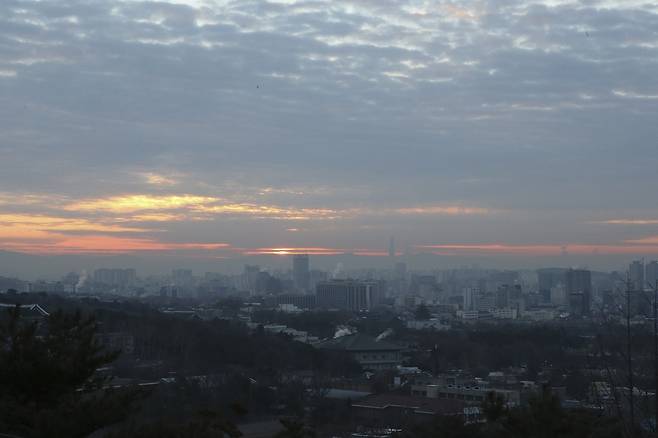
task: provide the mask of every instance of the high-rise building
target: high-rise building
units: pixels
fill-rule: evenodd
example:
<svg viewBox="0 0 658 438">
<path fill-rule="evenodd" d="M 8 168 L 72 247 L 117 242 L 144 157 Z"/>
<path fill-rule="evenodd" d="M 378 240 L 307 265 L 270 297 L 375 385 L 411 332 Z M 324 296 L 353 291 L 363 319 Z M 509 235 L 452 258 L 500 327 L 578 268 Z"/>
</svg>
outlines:
<svg viewBox="0 0 658 438">
<path fill-rule="evenodd" d="M 102 268 L 94 271 L 93 278 L 95 282 L 115 286 L 132 286 L 136 281 L 136 273 L 135 269 L 110 269 Z"/>
<path fill-rule="evenodd" d="M 636 291 L 640 291 L 644 290 L 645 286 L 645 279 L 644 264 L 643 260 L 637 260 L 632 262 L 629 266 L 629 277 L 631 284 L 632 290 Z"/>
<path fill-rule="evenodd" d="M 490 311 L 496 308 L 496 299 L 497 297 L 495 293 L 486 293 L 479 292 L 477 299 L 477 306 L 476 310 L 481 311 Z"/>
<path fill-rule="evenodd" d="M 316 307 L 316 296 L 308 294 L 281 294 L 279 295 L 273 295 L 267 296 L 265 300 L 265 304 L 270 306 L 289 305 L 293 305 L 301 309 L 312 309 Z"/>
<path fill-rule="evenodd" d="M 242 287 L 246 290 L 252 295 L 256 294 L 256 288 L 260 271 L 260 266 L 256 265 L 244 265 L 244 271 L 242 277 Z"/>
<path fill-rule="evenodd" d="M 478 288 L 464 288 L 463 291 L 463 311 L 470 311 L 477 310 L 478 306 L 478 297 L 480 292 Z"/>
<path fill-rule="evenodd" d="M 550 289 L 550 303 L 555 306 L 564 306 L 568 304 L 566 290 L 564 283 L 559 283 Z"/>
<path fill-rule="evenodd" d="M 192 285 L 194 280 L 192 270 L 186 269 L 172 269 L 172 281 L 175 286 L 179 286 L 188 287 Z"/>
<path fill-rule="evenodd" d="M 551 302 L 551 290 L 559 284 L 564 284 L 566 269 L 560 268 L 546 268 L 537 270 L 538 286 L 538 291 L 545 303 Z"/>
<path fill-rule="evenodd" d="M 497 288 L 496 295 L 496 308 L 504 308 L 508 307 L 510 295 L 509 291 L 510 287 L 509 285 L 503 285 Z"/>
<path fill-rule="evenodd" d="M 305 254 L 293 255 L 293 279 L 295 288 L 300 291 L 304 292 L 308 292 L 310 285 L 310 280 L 309 259 L 308 255 Z"/>
<path fill-rule="evenodd" d="M 590 309 L 592 290 L 591 273 L 589 270 L 579 269 L 569 269 L 566 273 L 565 277 L 566 283 L 566 293 L 569 304 L 569 309 L 572 314 L 581 316 L 590 314 Z"/>
<path fill-rule="evenodd" d="M 645 280 L 647 284 L 651 287 L 655 287 L 658 282 L 658 261 L 653 260 L 646 264 L 645 269 Z"/>
<path fill-rule="evenodd" d="M 406 294 L 408 290 L 407 273 L 407 267 L 406 263 L 402 262 L 396 262 L 394 268 L 393 275 L 389 285 L 393 295 L 401 295 Z"/>
<path fill-rule="evenodd" d="M 381 301 L 383 288 L 379 282 L 375 281 L 347 280 L 333 280 L 319 283 L 316 288 L 316 298 L 318 307 L 323 308 L 337 309 L 353 311 L 360 311 L 369 310 L 378 305 Z"/>
<path fill-rule="evenodd" d="M 328 278 L 328 273 L 325 271 L 314 269 L 313 269 L 309 271 L 310 280 L 309 282 L 310 284 L 308 289 L 312 291 L 315 290 L 316 286 L 319 282 L 326 281 Z"/>
</svg>

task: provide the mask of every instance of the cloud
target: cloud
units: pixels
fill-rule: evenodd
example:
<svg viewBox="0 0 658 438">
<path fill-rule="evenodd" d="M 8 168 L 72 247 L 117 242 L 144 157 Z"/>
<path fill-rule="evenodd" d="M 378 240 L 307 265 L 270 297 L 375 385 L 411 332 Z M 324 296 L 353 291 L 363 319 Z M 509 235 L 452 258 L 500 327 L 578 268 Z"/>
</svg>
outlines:
<svg viewBox="0 0 658 438">
<path fill-rule="evenodd" d="M 58 196 L 50 194 L 22 193 L 16 193 L 0 192 L 0 206 L 19 206 L 42 205 L 56 202 L 60 199 Z"/>
<path fill-rule="evenodd" d="M 215 216 L 243 216 L 259 219 L 263 218 L 281 220 L 332 220 L 349 217 L 398 214 L 405 215 L 446 215 L 450 216 L 471 215 L 485 215 L 491 213 L 492 209 L 460 205 L 436 205 L 413 207 L 402 207 L 393 209 L 385 208 L 380 209 L 373 207 L 334 209 L 328 208 L 315 208 L 236 202 L 216 197 L 186 194 L 182 195 L 160 195 L 132 194 L 113 196 L 106 198 L 81 200 L 65 205 L 63 210 L 75 212 L 97 212 L 120 213 L 159 212 L 154 214 L 136 215 L 123 219 L 129 221 L 153 221 L 157 222 L 187 220 L 198 220 L 209 219 Z M 162 214 L 170 210 L 180 211 L 180 214 Z M 263 194 L 272 193 L 271 189 L 260 193 Z M 185 215 L 186 210 L 190 215 Z"/>
<path fill-rule="evenodd" d="M 144 222 L 170 222 L 189 221 L 191 222 L 199 220 L 203 220 L 206 218 L 192 216 L 184 214 L 176 214 L 156 212 L 141 214 L 136 214 L 129 216 L 116 217 L 114 220 L 119 223 L 124 222 L 131 222 L 135 223 Z"/>
<path fill-rule="evenodd" d="M 80 200 L 63 206 L 64 210 L 74 212 L 102 212 L 122 214 L 127 213 L 154 212 L 154 214 L 139 214 L 123 219 L 129 221 L 155 221 L 208 219 L 215 215 L 246 216 L 261 218 L 300 220 L 334 218 L 336 214 L 334 210 L 318 208 L 301 208 L 231 202 L 218 197 L 185 194 L 181 195 L 160 195 L 133 194 L 113 196 L 106 198 Z M 191 216 L 183 214 L 165 214 L 156 212 L 172 211 L 189 212 Z"/>
<path fill-rule="evenodd" d="M 148 172 L 140 174 L 141 176 L 148 184 L 156 186 L 173 186 L 178 184 L 178 181 L 174 178 L 166 176 L 151 172 Z"/>
<path fill-rule="evenodd" d="M 658 219 L 609 219 L 611 220 L 595 221 L 590 222 L 592 223 L 598 224 L 621 225 L 658 225 Z"/>
<path fill-rule="evenodd" d="M 482 15 L 484 11 L 480 9 L 484 2 L 480 2 L 480 6 L 475 9 L 470 9 L 465 7 L 461 7 L 454 4 L 444 4 L 441 10 L 449 16 L 459 20 L 464 20 L 475 21 L 479 20 Z M 428 15 L 428 12 L 424 11 L 415 13 L 425 16 L 423 15 Z"/>
<path fill-rule="evenodd" d="M 395 213 L 407 215 L 444 215 L 453 216 L 476 215 L 486 215 L 492 213 L 491 209 L 479 207 L 471 207 L 456 205 L 447 205 L 443 206 L 437 206 L 415 207 L 399 208 L 394 210 Z"/>
<path fill-rule="evenodd" d="M 16 2 L 0 2 L 0 184 L 2 213 L 73 217 L 96 226 L 144 229 L 149 239 L 197 240 L 229 230 L 241 246 L 272 247 L 286 228 L 305 228 L 294 245 L 309 246 L 300 240 L 316 232 L 318 245 L 373 248 L 385 233 L 397 232 L 418 243 L 437 233 L 466 242 L 474 232 L 484 241 L 512 241 L 519 227 L 530 247 L 537 235 L 550 234 L 556 246 L 565 234 L 590 231 L 584 224 L 593 217 L 646 217 L 646 200 L 654 197 L 658 103 L 655 84 L 658 12 L 648 1 L 450 1 L 324 0 L 285 2 L 242 1 L 98 1 Z M 636 238 L 621 227 L 609 227 L 595 236 L 601 245 Z M 543 220 L 560 212 L 560 220 Z"/>
<path fill-rule="evenodd" d="M 205 196 L 187 195 L 189 194 L 179 195 L 159 196 L 140 194 L 126 195 L 114 196 L 106 198 L 81 200 L 72 203 L 65 206 L 64 209 L 70 211 L 77 211 L 123 213 L 130 213 L 143 211 L 172 210 L 185 208 L 200 209 L 205 205 L 217 202 L 217 198 Z"/>
<path fill-rule="evenodd" d="M 632 99 L 649 100 L 658 100 L 658 94 L 642 94 L 635 92 L 631 91 L 619 90 L 612 90 L 614 95 L 619 97 Z"/>
<path fill-rule="evenodd" d="M 403 206 L 394 208 L 373 206 L 333 208 L 294 206 L 249 202 L 241 202 L 236 199 L 187 193 L 181 194 L 161 194 L 136 193 L 72 200 L 69 195 L 37 194 L 0 197 L 0 202 L 15 209 L 34 206 L 43 209 L 81 214 L 105 213 L 118 220 L 137 219 L 141 218 L 155 221 L 178 220 L 178 212 L 188 211 L 201 214 L 245 214 L 257 217 L 288 218 L 293 219 L 328 218 L 332 219 L 343 216 L 364 216 L 374 214 L 429 215 L 484 215 L 498 211 L 488 208 L 466 205 L 462 203 L 434 205 Z M 289 189 L 268 189 L 257 189 L 251 194 L 242 194 L 235 196 L 257 200 L 262 197 L 282 196 L 290 202 L 302 204 L 310 197 L 317 203 L 318 196 L 325 196 L 329 192 L 317 191 L 306 192 Z M 131 214 L 122 218 L 120 214 Z"/>
<path fill-rule="evenodd" d="M 255 218 L 265 218 L 285 220 L 293 220 L 334 219 L 338 218 L 340 213 L 330 209 L 314 208 L 291 208 L 263 205 L 227 203 L 225 204 L 199 207 L 196 211 L 204 213 L 222 215 L 243 215 Z"/>
<path fill-rule="evenodd" d="M 92 221 L 86 219 L 22 214 L 0 214 L 0 233 L 12 234 L 16 237 L 20 236 L 21 232 L 29 232 L 34 230 L 68 232 L 90 232 L 121 233 L 144 232 L 149 230 L 142 228 L 138 228 Z"/>
</svg>

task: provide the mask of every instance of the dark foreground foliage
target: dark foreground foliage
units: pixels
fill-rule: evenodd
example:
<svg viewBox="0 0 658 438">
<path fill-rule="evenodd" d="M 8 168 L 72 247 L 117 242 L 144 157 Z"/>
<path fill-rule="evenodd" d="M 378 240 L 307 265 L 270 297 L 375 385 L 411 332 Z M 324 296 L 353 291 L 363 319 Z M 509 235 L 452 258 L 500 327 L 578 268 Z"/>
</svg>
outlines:
<svg viewBox="0 0 658 438">
<path fill-rule="evenodd" d="M 22 320 L 20 309 L 16 307 L 3 314 L 0 323 L 0 414 L 0 431 L 23 437 L 84 437 L 95 431 L 124 419 L 132 409 L 133 403 L 142 396 L 144 392 L 134 389 L 109 389 L 107 378 L 95 374 L 97 369 L 113 361 L 119 352 L 104 352 L 95 340 L 96 324 L 94 319 L 85 317 L 79 312 L 68 314 L 57 312 L 50 315 L 44 325 Z"/>
<path fill-rule="evenodd" d="M 465 425 L 460 417 L 436 417 L 432 422 L 415 427 L 401 436 L 405 438 L 534 438 L 620 438 L 624 436 L 620 423 L 617 419 L 598 415 L 586 410 L 565 410 L 561 407 L 559 399 L 547 389 L 542 394 L 530 400 L 528 406 L 510 409 L 505 407 L 502 400 L 491 393 L 483 405 L 483 411 L 486 422 Z"/>
</svg>

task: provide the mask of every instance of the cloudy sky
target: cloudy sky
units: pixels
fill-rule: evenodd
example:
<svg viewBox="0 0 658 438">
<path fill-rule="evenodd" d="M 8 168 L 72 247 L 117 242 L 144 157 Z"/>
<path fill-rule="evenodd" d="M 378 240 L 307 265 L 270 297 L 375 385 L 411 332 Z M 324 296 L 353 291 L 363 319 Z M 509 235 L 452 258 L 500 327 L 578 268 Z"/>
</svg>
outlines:
<svg viewBox="0 0 658 438">
<path fill-rule="evenodd" d="M 104 0 L 1 0 L 0 13 L 0 250 L 37 254 L 173 254 L 212 258 L 268 253 L 385 254 L 390 236 L 396 236 L 399 251 L 459 255 L 513 256 L 575 254 L 588 261 L 600 256 L 658 255 L 658 4 L 635 0 L 469 1 L 395 0 L 166 0 L 162 1 Z"/>
</svg>

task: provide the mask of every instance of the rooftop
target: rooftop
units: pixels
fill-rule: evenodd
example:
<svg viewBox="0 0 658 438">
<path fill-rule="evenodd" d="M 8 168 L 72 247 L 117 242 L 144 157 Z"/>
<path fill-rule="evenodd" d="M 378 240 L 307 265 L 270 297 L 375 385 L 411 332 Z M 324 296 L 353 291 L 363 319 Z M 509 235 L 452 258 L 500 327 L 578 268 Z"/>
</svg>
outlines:
<svg viewBox="0 0 658 438">
<path fill-rule="evenodd" d="M 462 414 L 463 410 L 466 405 L 463 401 L 453 400 L 438 399 L 423 397 L 410 396 L 399 394 L 380 394 L 369 396 L 352 404 L 355 407 L 373 409 L 384 409 L 392 407 L 411 409 L 416 413 L 433 415 L 438 414 L 450 415 L 453 414 Z"/>
<path fill-rule="evenodd" d="M 28 311 L 26 315 L 33 316 L 37 316 L 46 317 L 50 314 L 38 304 L 20 304 L 21 313 Z M 0 303 L 0 308 L 15 308 L 17 304 Z"/>
<path fill-rule="evenodd" d="M 355 351 L 398 351 L 402 349 L 401 347 L 383 340 L 378 341 L 374 338 L 368 335 L 357 333 L 355 334 L 347 335 L 327 340 L 318 344 L 318 348 L 332 350 Z"/>
</svg>

